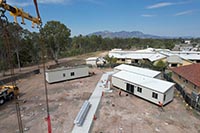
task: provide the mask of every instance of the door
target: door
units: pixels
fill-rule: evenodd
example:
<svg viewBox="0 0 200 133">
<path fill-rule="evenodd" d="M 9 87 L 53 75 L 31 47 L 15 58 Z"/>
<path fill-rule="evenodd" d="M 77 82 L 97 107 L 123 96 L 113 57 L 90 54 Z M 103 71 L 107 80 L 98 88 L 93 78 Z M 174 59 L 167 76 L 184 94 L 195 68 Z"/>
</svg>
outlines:
<svg viewBox="0 0 200 133">
<path fill-rule="evenodd" d="M 128 83 L 127 83 L 126 87 L 126 91 L 131 93 L 134 94 L 134 85 L 132 85 Z"/>
</svg>

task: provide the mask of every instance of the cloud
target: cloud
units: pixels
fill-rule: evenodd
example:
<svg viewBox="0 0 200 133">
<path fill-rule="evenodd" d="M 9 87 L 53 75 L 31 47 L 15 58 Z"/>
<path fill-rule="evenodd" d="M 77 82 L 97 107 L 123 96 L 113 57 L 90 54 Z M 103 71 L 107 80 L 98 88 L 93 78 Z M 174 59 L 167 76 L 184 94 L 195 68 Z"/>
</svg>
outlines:
<svg viewBox="0 0 200 133">
<path fill-rule="evenodd" d="M 140 16 L 145 17 L 155 17 L 157 15 L 147 14 L 143 14 Z"/>
<path fill-rule="evenodd" d="M 179 12 L 174 15 L 175 16 L 179 16 L 184 15 L 191 14 L 195 11 L 193 10 L 186 10 L 188 11 Z"/>
<path fill-rule="evenodd" d="M 95 4 L 102 5 L 103 3 L 99 0 L 38 0 L 38 4 L 66 4 L 64 5 L 69 4 L 80 2 L 86 2 Z M 13 6 L 22 7 L 33 6 L 34 4 L 34 2 L 32 1 L 27 2 L 27 0 L 23 0 L 16 2 L 16 0 L 7 0 L 7 3 Z"/>
<path fill-rule="evenodd" d="M 164 7 L 174 5 L 176 3 L 165 2 L 161 2 L 163 3 L 159 3 L 145 7 L 148 9 L 152 9 Z"/>
<path fill-rule="evenodd" d="M 92 4 L 102 5 L 103 4 L 102 1 L 96 0 L 84 0 L 85 2 L 94 3 Z"/>
<path fill-rule="evenodd" d="M 7 3 L 13 6 L 22 7 L 26 7 L 32 5 L 34 5 L 34 2 L 33 1 L 29 1 L 29 3 L 27 0 L 23 0 L 16 2 L 16 0 L 8 0 Z M 73 0 L 38 0 L 38 4 L 67 4 L 71 2 Z"/>
<path fill-rule="evenodd" d="M 33 5 L 33 4 L 34 3 L 25 1 L 21 2 L 17 2 L 14 0 L 8 0 L 7 3 L 12 6 L 23 7 L 24 7 L 28 6 Z"/>
<path fill-rule="evenodd" d="M 69 2 L 72 0 L 38 0 L 38 3 L 48 4 L 55 3 L 53 4 L 57 4 Z"/>
<path fill-rule="evenodd" d="M 177 3 L 167 2 L 162 2 L 151 5 L 147 6 L 146 9 L 151 9 L 160 8 L 168 6 L 177 5 L 187 4 L 192 2 L 192 0 L 187 0 L 189 1 L 175 2 Z"/>
</svg>

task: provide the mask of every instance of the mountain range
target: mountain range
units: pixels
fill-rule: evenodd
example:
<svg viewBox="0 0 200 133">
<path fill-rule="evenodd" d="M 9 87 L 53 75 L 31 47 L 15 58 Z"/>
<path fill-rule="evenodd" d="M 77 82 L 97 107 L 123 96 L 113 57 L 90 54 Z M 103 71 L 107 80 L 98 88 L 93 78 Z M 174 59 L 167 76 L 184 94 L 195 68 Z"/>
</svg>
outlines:
<svg viewBox="0 0 200 133">
<path fill-rule="evenodd" d="M 160 36 L 148 34 L 146 34 L 140 31 L 130 31 L 132 32 L 126 31 L 113 32 L 109 31 L 99 31 L 97 32 L 93 32 L 95 33 L 88 34 L 88 36 L 95 35 L 102 36 L 102 38 L 146 38 L 159 39 L 163 39 L 176 38 L 180 38 L 178 37 L 174 37 L 164 36 Z M 184 38 L 193 38 L 191 37 L 187 36 L 189 37 L 181 37 Z"/>
</svg>

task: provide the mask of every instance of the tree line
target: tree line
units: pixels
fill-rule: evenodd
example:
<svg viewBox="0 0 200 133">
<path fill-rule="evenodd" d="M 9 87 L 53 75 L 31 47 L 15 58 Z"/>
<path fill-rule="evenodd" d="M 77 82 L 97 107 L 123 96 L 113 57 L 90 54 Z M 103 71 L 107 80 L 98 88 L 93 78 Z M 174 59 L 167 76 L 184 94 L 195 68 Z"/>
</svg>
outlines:
<svg viewBox="0 0 200 133">
<path fill-rule="evenodd" d="M 7 40 L 5 37 L 5 31 L 2 26 L 0 32 L 1 33 L 0 40 L 0 71 L 4 71 L 8 69 L 8 53 L 10 53 L 11 60 L 14 67 L 21 67 L 38 64 L 40 63 L 42 56 L 42 50 L 44 53 L 46 58 L 50 60 L 54 60 L 57 64 L 59 58 L 67 57 L 72 56 L 98 51 L 110 50 L 114 48 L 131 49 L 141 49 L 149 47 L 158 48 L 169 49 L 173 49 L 174 45 L 181 42 L 182 40 L 181 38 L 177 39 L 151 39 L 129 38 L 125 39 L 119 38 L 103 38 L 100 36 L 93 35 L 89 36 L 78 35 L 78 36 L 71 37 L 71 30 L 65 25 L 58 21 L 48 21 L 42 29 L 38 32 L 31 32 L 26 29 L 23 29 L 19 24 L 9 23 L 7 27 L 8 35 Z M 9 51 L 8 48 L 8 41 L 9 43 Z M 198 42 L 200 39 L 197 39 Z"/>
</svg>

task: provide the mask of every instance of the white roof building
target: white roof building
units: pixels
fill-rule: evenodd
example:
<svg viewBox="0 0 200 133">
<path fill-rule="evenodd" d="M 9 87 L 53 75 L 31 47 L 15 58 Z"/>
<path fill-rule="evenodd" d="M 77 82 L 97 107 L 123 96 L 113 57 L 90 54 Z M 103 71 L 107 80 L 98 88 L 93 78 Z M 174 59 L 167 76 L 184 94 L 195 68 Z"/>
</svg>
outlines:
<svg viewBox="0 0 200 133">
<path fill-rule="evenodd" d="M 138 67 L 122 64 L 114 68 L 114 70 L 126 71 L 141 75 L 154 78 L 155 77 L 159 76 L 161 73 L 161 72 L 153 70 L 152 70 L 145 68 Z"/>
<path fill-rule="evenodd" d="M 121 79 L 125 80 L 129 82 L 134 82 L 134 83 L 142 86 L 148 88 L 157 92 L 164 93 L 175 84 L 167 81 L 165 81 L 158 79 L 149 77 L 137 74 L 128 72 L 126 71 L 121 71 L 113 75 L 113 77 L 117 77 Z"/>
<path fill-rule="evenodd" d="M 136 95 L 149 101 L 159 105 L 160 103 L 163 105 L 167 104 L 168 103 L 173 100 L 174 92 L 174 83 L 173 83 L 166 81 L 161 80 L 154 78 L 149 77 L 133 73 L 126 71 L 121 71 L 112 75 L 112 84 L 113 86 L 128 92 L 134 95 Z"/>
<path fill-rule="evenodd" d="M 144 59 L 148 59 L 153 62 L 154 61 L 155 61 L 165 58 L 166 56 L 157 52 L 153 52 L 149 51 L 148 52 L 142 51 L 144 52 L 136 51 L 124 51 L 120 50 L 122 51 L 110 51 L 109 53 L 109 57 L 113 57 L 121 59 L 140 59 L 140 60 Z"/>
<path fill-rule="evenodd" d="M 172 55 L 176 55 L 186 60 L 196 61 L 200 61 L 200 52 L 194 51 L 171 51 L 167 49 L 156 49 L 148 48 L 148 49 L 133 51 L 115 50 L 113 50 L 109 51 L 109 57 L 113 57 L 112 56 L 119 59 L 129 59 L 138 60 L 147 59 L 152 62 L 162 59 L 163 59 Z"/>
<path fill-rule="evenodd" d="M 86 59 L 86 64 L 94 66 L 96 66 L 96 64 L 98 57 L 91 57 Z"/>
<path fill-rule="evenodd" d="M 165 52 L 167 51 L 161 51 L 163 52 L 159 52 L 167 56 L 176 55 L 184 59 L 189 60 L 200 60 L 200 52 L 194 51 L 171 51 Z"/>
</svg>

